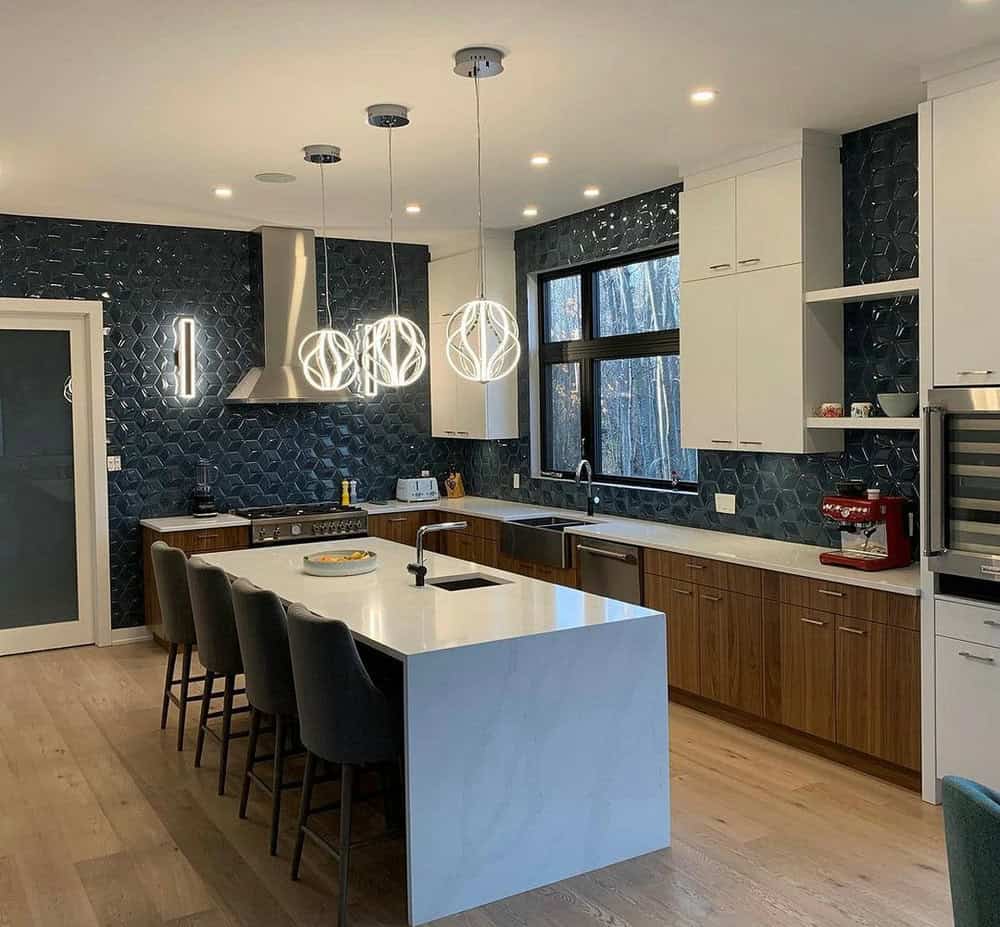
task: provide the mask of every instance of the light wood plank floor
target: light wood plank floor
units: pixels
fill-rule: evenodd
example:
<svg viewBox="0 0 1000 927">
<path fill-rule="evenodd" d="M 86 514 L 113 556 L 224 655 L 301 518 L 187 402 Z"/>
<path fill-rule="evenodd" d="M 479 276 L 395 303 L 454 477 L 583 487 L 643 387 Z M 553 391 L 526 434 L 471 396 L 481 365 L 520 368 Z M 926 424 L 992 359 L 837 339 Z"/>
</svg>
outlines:
<svg viewBox="0 0 1000 927">
<path fill-rule="evenodd" d="M 287 869 L 296 799 L 288 796 L 279 858 L 267 855 L 268 796 L 254 790 L 248 822 L 236 819 L 243 745 L 232 750 L 228 795 L 215 796 L 217 750 L 209 741 L 203 770 L 193 770 L 194 722 L 189 718 L 188 750 L 175 753 L 173 717 L 166 733 L 158 730 L 159 698 L 165 654 L 151 643 L 107 649 L 83 648 L 0 659 L 0 926 L 111 925 L 193 927 L 327 925 L 335 923 L 337 870 L 333 861 L 307 844 L 302 882 L 290 883 Z M 673 848 L 506 900 L 441 922 L 453 927 L 651 927 L 657 925 L 920 927 L 951 924 L 940 810 L 926 805 L 910 793 L 682 708 L 671 708 L 672 750 Z M 390 845 L 355 853 L 350 911 L 356 927 L 405 925 L 402 847 Z"/>
</svg>

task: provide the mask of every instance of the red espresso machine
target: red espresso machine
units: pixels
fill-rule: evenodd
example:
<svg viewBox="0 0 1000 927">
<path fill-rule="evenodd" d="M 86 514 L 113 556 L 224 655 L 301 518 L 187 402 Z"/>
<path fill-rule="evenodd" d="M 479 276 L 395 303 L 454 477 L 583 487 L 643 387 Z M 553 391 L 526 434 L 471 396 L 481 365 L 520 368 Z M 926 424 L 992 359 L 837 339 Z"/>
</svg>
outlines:
<svg viewBox="0 0 1000 927">
<path fill-rule="evenodd" d="M 906 566 L 912 561 L 911 544 L 904 522 L 907 499 L 896 496 L 881 497 L 876 489 L 864 495 L 832 495 L 823 497 L 820 509 L 823 516 L 837 524 L 841 533 L 841 550 L 823 552 L 819 558 L 821 563 L 869 571 L 876 571 Z"/>
</svg>

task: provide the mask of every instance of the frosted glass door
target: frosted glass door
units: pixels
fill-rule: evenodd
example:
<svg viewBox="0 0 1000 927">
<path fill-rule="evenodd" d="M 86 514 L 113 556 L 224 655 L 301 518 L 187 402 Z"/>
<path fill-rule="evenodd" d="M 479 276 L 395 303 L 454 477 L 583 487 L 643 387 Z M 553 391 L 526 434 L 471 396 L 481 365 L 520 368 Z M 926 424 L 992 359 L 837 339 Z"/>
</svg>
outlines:
<svg viewBox="0 0 1000 927">
<path fill-rule="evenodd" d="M 81 565 L 90 566 L 89 551 L 80 551 L 81 491 L 86 502 L 88 482 L 80 481 L 81 471 L 89 475 L 85 457 L 80 454 L 82 414 L 74 415 L 73 353 L 80 354 L 79 344 L 73 344 L 81 332 L 72 319 L 62 323 L 35 322 L 28 316 L 23 320 L 0 319 L 0 509 L 4 514 L 0 529 L 0 654 L 91 641 L 94 630 L 89 602 L 81 608 L 81 588 L 90 589 L 90 577 L 80 586 Z M 83 374 L 81 402 L 88 402 L 87 383 Z"/>
</svg>

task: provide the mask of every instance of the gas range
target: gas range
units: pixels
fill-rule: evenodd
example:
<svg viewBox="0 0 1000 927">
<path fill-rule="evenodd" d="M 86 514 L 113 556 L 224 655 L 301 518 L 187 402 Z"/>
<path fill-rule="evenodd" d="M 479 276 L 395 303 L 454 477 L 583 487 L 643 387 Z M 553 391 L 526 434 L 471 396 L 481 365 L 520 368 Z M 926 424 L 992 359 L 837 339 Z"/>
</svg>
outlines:
<svg viewBox="0 0 1000 927">
<path fill-rule="evenodd" d="M 251 520 L 251 546 L 284 544 L 335 538 L 340 539 L 367 536 L 367 512 L 358 507 L 325 502 L 267 506 L 236 510 L 235 514 Z"/>
</svg>

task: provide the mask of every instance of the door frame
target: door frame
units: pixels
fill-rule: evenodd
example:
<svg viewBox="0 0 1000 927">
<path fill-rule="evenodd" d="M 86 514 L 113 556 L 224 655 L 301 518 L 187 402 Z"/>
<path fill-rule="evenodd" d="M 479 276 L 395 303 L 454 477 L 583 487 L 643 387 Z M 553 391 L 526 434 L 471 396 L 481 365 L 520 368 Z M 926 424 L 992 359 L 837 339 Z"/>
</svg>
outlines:
<svg viewBox="0 0 1000 927">
<path fill-rule="evenodd" d="M 64 321 L 83 320 L 84 334 L 81 353 L 89 385 L 85 396 L 74 391 L 74 410 L 80 409 L 84 417 L 84 451 L 90 464 L 91 484 L 85 502 L 77 508 L 78 516 L 82 508 L 84 525 L 78 528 L 78 536 L 82 534 L 90 545 L 93 553 L 94 574 L 90 583 L 90 606 L 94 618 L 92 643 L 104 646 L 112 644 L 110 579 L 109 522 L 105 388 L 103 302 L 92 300 L 17 298 L 0 298 L 0 318 L 29 317 L 34 314 Z"/>
</svg>

